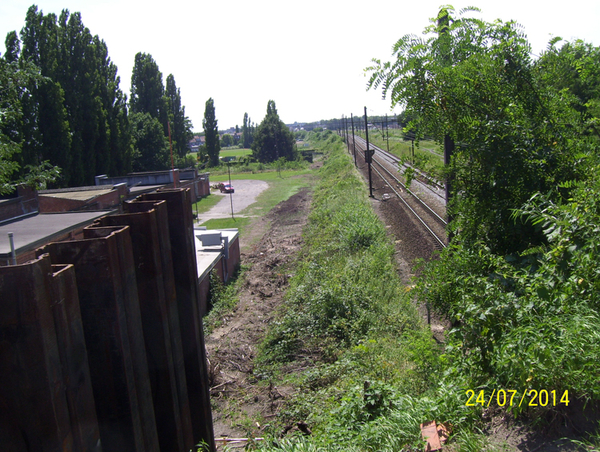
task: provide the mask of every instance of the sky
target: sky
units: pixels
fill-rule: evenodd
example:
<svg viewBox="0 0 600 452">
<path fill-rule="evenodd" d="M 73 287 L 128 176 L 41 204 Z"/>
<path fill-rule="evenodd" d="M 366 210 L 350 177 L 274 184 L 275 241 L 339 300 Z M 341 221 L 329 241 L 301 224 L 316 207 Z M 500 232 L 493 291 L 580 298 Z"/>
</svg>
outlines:
<svg viewBox="0 0 600 452">
<path fill-rule="evenodd" d="M 194 132 L 201 132 L 206 100 L 213 97 L 219 129 L 241 126 L 246 112 L 257 125 L 264 118 L 269 99 L 275 101 L 280 118 L 286 123 L 309 122 L 362 114 L 366 106 L 368 115 L 392 115 L 402 110 L 398 107 L 392 111 L 389 100 L 382 100 L 381 91 L 366 91 L 367 78 L 364 70 L 374 57 L 386 61 L 392 59 L 392 45 L 405 34 L 420 35 L 443 4 L 442 0 L 393 1 L 371 0 L 359 3 L 345 0 L 306 0 L 299 2 L 264 0 L 171 0 L 165 1 L 95 0 L 0 0 L 0 53 L 4 53 L 4 39 L 11 30 L 19 32 L 24 25 L 27 10 L 34 3 L 44 14 L 55 13 L 58 17 L 63 9 L 81 13 L 84 25 L 107 44 L 110 59 L 117 66 L 122 91 L 129 95 L 135 55 L 140 52 L 152 55 L 163 75 L 163 82 L 173 73 L 187 116 L 192 120 Z M 579 39 L 600 46 L 600 0 L 547 1 L 531 0 L 469 0 L 451 4 L 458 10 L 468 6 L 480 7 L 481 13 L 473 14 L 487 21 L 514 20 L 523 26 L 535 56 L 542 52 L 551 38 L 558 36 L 569 41 Z"/>
</svg>

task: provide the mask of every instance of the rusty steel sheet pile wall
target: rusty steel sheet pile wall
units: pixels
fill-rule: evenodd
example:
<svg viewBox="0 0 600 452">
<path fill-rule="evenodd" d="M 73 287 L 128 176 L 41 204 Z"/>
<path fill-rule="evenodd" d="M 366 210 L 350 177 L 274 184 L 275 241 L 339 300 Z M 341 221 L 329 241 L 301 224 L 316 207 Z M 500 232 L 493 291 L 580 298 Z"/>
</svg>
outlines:
<svg viewBox="0 0 600 452">
<path fill-rule="evenodd" d="M 99 430 L 88 362 L 88 356 L 86 348 L 74 265 L 52 265 L 52 302 L 51 306 L 56 330 L 65 388 L 69 411 L 74 444 L 74 450 L 101 452 Z"/>
<path fill-rule="evenodd" d="M 66 398 L 55 327 L 50 305 L 52 295 L 50 276 L 52 272 L 50 260 L 46 256 L 29 264 L 0 268 L 0 289 L 2 296 L 0 307 L 0 374 L 2 383 L 0 387 L 0 442 L 3 450 L 12 451 L 28 450 L 59 451 L 72 449 L 73 436 L 70 430 L 70 418 Z M 28 280 L 27 284 L 20 283 Z"/>
<path fill-rule="evenodd" d="M 194 246 L 192 206 L 191 193 L 189 189 L 167 189 L 155 193 L 143 194 L 138 199 L 142 201 L 152 201 L 165 200 L 167 204 L 170 241 L 172 248 L 172 256 L 183 348 L 185 369 L 191 413 L 192 426 L 195 438 L 200 438 L 210 445 L 214 444 L 214 435 L 212 425 L 212 415 L 210 407 L 210 395 L 208 385 L 201 382 L 208 382 L 208 373 L 203 328 L 200 314 L 195 245 Z"/>
<path fill-rule="evenodd" d="M 52 262 L 74 264 L 83 324 L 103 451 L 120 451 L 124 450 L 139 451 L 149 450 L 158 452 L 157 436 L 143 339 L 129 228 L 85 229 L 83 240 L 51 243 L 40 250 L 49 254 Z"/>
<path fill-rule="evenodd" d="M 177 317 L 177 313 L 173 306 L 176 300 L 171 298 L 167 304 L 162 263 L 157 210 L 153 208 L 153 204 L 143 203 L 146 211 L 103 217 L 97 222 L 103 226 L 129 225 L 133 250 L 142 323 L 146 351 L 160 446 L 161 452 L 188 450 L 194 445 L 190 419 L 189 403 L 187 398 L 180 404 L 178 387 L 185 387 L 185 374 L 179 329 L 172 332 L 174 321 L 171 317 Z M 174 352 L 172 335 L 179 336 L 179 345 Z M 178 375 L 181 381 L 177 382 Z M 178 365 L 177 371 L 174 364 Z"/>
<path fill-rule="evenodd" d="M 215 450 L 202 323 L 200 313 L 190 189 L 171 189 L 142 196 L 124 205 L 124 214 L 103 217 L 84 229 L 82 239 L 50 243 L 37 250 L 37 259 L 21 265 L 0 267 L 0 441 L 3 451 L 162 452 L 187 452 L 201 441 Z"/>
</svg>

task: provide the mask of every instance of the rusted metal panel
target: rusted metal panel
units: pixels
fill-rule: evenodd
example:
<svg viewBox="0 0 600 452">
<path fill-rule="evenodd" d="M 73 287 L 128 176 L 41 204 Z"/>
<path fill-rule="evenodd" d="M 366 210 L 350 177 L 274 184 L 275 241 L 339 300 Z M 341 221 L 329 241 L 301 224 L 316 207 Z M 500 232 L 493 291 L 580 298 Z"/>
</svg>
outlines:
<svg viewBox="0 0 600 452">
<path fill-rule="evenodd" d="M 115 244 L 118 255 L 117 265 L 119 269 L 124 305 L 126 312 L 126 318 L 127 330 L 132 354 L 134 358 L 132 362 L 135 380 L 135 385 L 142 427 L 145 452 L 160 452 L 152 396 L 141 316 L 140 304 L 138 295 L 135 263 L 130 233 L 131 229 L 127 226 L 117 226 L 115 227 L 88 227 L 83 230 L 85 239 L 106 239 L 115 238 Z"/>
<path fill-rule="evenodd" d="M 182 434 L 184 441 L 184 450 L 190 450 L 195 444 L 191 421 L 190 406 L 186 376 L 178 307 L 176 295 L 171 245 L 169 231 L 167 204 L 165 200 L 149 201 L 137 201 L 124 203 L 124 210 L 128 213 L 155 211 L 155 216 L 157 227 L 160 261 L 161 259 L 163 286 L 171 343 L 172 358 L 175 375 L 181 420 Z"/>
<path fill-rule="evenodd" d="M 70 265 L 53 265 L 51 278 L 52 300 L 51 306 L 56 330 L 58 347 L 62 366 L 63 380 L 70 415 L 74 446 L 73 450 L 85 452 L 102 452 L 100 436 L 95 404 L 92 387 L 82 322 L 74 267 Z"/>
<path fill-rule="evenodd" d="M 51 268 L 50 258 L 46 256 L 26 264 L 0 268 L 0 291 L 2 298 L 0 305 L 0 388 L 0 442 L 3 451 L 73 451 L 73 440 L 70 427 L 70 419 L 64 390 L 60 359 L 53 317 L 50 306 L 51 294 L 50 280 Z"/>
<path fill-rule="evenodd" d="M 85 231 L 84 236 L 91 239 L 52 243 L 40 250 L 49 254 L 54 263 L 73 264 L 75 268 L 82 320 L 88 353 L 90 371 L 103 450 L 107 452 L 136 451 L 158 451 L 156 430 L 147 371 L 146 355 L 143 346 L 143 335 L 139 317 L 139 307 L 129 232 L 127 226 L 110 230 Z"/>
<path fill-rule="evenodd" d="M 160 447 L 162 452 L 176 452 L 185 450 L 174 365 L 171 336 L 169 325 L 169 313 L 166 305 L 162 264 L 160 256 L 160 242 L 156 210 L 152 209 L 145 212 L 131 213 L 104 217 L 97 222 L 102 226 L 112 226 L 125 225 L 129 226 L 135 265 L 137 285 L 149 372 Z"/>
<path fill-rule="evenodd" d="M 191 193 L 189 189 L 170 189 L 141 195 L 139 201 L 154 201 L 163 200 L 167 201 L 168 218 L 177 300 L 178 305 L 186 374 L 191 411 L 192 424 L 195 442 L 203 440 L 214 450 L 214 438 L 208 381 L 208 376 L 202 324 L 199 307 L 196 255 L 194 243 Z"/>
</svg>

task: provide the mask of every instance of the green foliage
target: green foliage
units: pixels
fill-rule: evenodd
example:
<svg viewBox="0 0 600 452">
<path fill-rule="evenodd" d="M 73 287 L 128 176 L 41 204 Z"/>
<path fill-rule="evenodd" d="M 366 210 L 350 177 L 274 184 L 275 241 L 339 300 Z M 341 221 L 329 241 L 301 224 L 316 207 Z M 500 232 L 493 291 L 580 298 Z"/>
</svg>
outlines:
<svg viewBox="0 0 600 452">
<path fill-rule="evenodd" d="M 252 124 L 247 113 L 244 113 L 243 123 L 242 128 L 242 142 L 241 144 L 243 148 L 250 148 L 252 144 L 254 136 L 255 129 L 253 122 Z"/>
<path fill-rule="evenodd" d="M 210 285 L 208 301 L 208 312 L 203 319 L 205 334 L 209 334 L 216 328 L 222 324 L 223 316 L 231 311 L 238 303 L 237 293 L 243 272 L 237 272 L 230 278 L 226 284 L 223 283 L 217 273 L 216 269 L 213 269 L 210 274 Z"/>
<path fill-rule="evenodd" d="M 285 124 L 280 119 L 274 101 L 270 100 L 267 107 L 267 114 L 253 135 L 253 141 L 251 146 L 254 158 L 260 162 L 265 163 L 273 162 L 282 158 L 286 160 L 295 160 L 297 156 L 297 152 L 293 135 Z"/>
<path fill-rule="evenodd" d="M 208 160 L 209 166 L 218 166 L 219 164 L 220 143 L 218 129 L 218 122 L 216 118 L 215 111 L 214 102 L 212 98 L 209 98 L 206 102 L 203 122 L 203 126 L 205 133 L 206 152 L 208 156 Z"/>
<path fill-rule="evenodd" d="M 224 134 L 221 138 L 221 143 L 223 147 L 229 147 L 233 145 L 233 137 L 229 134 Z"/>
<path fill-rule="evenodd" d="M 551 388 L 561 394 L 567 389 L 574 396 L 599 400 L 600 392 L 597 376 L 600 371 L 600 333 L 598 286 L 600 270 L 600 242 L 598 238 L 600 209 L 597 194 L 600 190 L 600 183 L 595 166 L 592 180 L 577 185 L 570 200 L 557 205 L 547 197 L 535 196 L 515 215 L 525 216 L 543 232 L 548 244 L 517 255 L 503 257 L 495 255 L 482 244 L 476 247 L 455 246 L 443 253 L 439 261 L 428 266 L 419 285 L 420 295 L 453 321 L 454 326 L 449 337 L 448 355 L 452 370 L 469 378 L 473 386 L 495 384 L 522 390 Z"/>
<path fill-rule="evenodd" d="M 456 240 L 472 243 L 482 240 L 496 253 L 511 253 L 539 243 L 542 239 L 538 231 L 526 220 L 515 224 L 511 216 L 512 210 L 519 207 L 536 192 L 549 192 L 558 183 L 578 177 L 571 140 L 575 137 L 580 120 L 573 115 L 567 100 L 539 78 L 529 55 L 530 47 L 520 27 L 514 22 L 500 22 L 488 23 L 472 17 L 453 17 L 454 10 L 450 7 L 441 10 L 439 16 L 426 31 L 430 37 L 405 36 L 397 42 L 394 48 L 395 61 L 384 63 L 375 59 L 371 71 L 370 87 L 383 87 L 383 93 L 391 98 L 392 104 L 404 104 L 410 121 L 407 128 L 415 130 L 418 137 L 428 133 L 441 143 L 447 134 L 459 145 L 446 175 L 452 179 L 453 203 L 449 208 L 455 219 Z"/>
<path fill-rule="evenodd" d="M 183 159 L 189 151 L 188 144 L 193 137 L 192 128 L 192 123 L 185 114 L 185 108 L 181 102 L 181 95 L 180 90 L 176 85 L 174 77 L 171 73 L 166 80 L 165 94 L 172 141 L 172 145 L 176 156 Z"/>
<path fill-rule="evenodd" d="M 25 24 L 20 34 L 22 47 L 21 51 L 16 33 L 10 33 L 6 42 L 8 59 L 22 68 L 32 64 L 43 77 L 36 79 L 20 80 L 24 85 L 18 86 L 22 93 L 19 100 L 21 120 L 12 127 L 21 152 L 15 158 L 21 169 L 29 165 L 36 167 L 45 161 L 61 168 L 61 178 L 56 183 L 61 186 L 70 186 L 93 182 L 94 176 L 102 173 L 121 174 L 131 171 L 131 146 L 125 101 L 125 96 L 119 88 L 117 70 L 108 57 L 108 51 L 104 42 L 92 34 L 83 24 L 80 14 L 64 10 L 58 18 L 54 13 L 45 15 L 33 5 L 27 12 Z"/>
<path fill-rule="evenodd" d="M 48 80 L 40 75 L 36 67 L 27 63 L 19 65 L 16 61 L 9 62 L 0 57 L 0 195 L 11 193 L 18 184 L 25 184 L 37 189 L 46 188 L 47 184 L 55 181 L 59 174 L 59 168 L 52 166 L 45 160 L 36 165 L 29 165 L 25 162 L 24 168 L 18 163 L 24 160 L 22 155 L 24 138 L 22 134 L 23 128 L 23 99 L 28 95 L 26 87 L 36 84 L 48 83 Z"/>
<path fill-rule="evenodd" d="M 133 166 L 135 171 L 152 171 L 168 169 L 170 165 L 169 146 L 168 142 L 164 134 L 162 126 L 158 119 L 153 117 L 148 113 L 132 113 L 129 118 L 134 146 L 135 150 Z"/>
<path fill-rule="evenodd" d="M 179 157 L 179 156 L 174 157 L 174 163 L 175 167 L 181 169 L 192 168 L 196 168 L 197 164 L 197 159 L 195 155 L 190 153 L 191 154 L 187 154 L 183 157 Z"/>
</svg>

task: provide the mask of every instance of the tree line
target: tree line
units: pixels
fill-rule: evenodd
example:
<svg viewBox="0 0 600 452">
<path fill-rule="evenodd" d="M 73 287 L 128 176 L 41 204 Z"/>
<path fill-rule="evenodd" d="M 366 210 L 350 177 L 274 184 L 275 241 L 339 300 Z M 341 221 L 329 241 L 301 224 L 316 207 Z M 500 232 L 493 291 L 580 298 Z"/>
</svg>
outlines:
<svg viewBox="0 0 600 452">
<path fill-rule="evenodd" d="M 63 10 L 60 15 L 44 14 L 34 5 L 27 11 L 25 23 L 19 35 L 14 31 L 8 33 L 5 42 L 6 51 L 0 60 L 0 77 L 2 81 L 2 115 L 0 119 L 0 157 L 3 169 L 0 173 L 1 191 L 9 191 L 16 181 L 36 183 L 43 186 L 50 181 L 56 186 L 73 186 L 93 183 L 95 174 L 119 175 L 132 171 L 167 169 L 171 164 L 169 156 L 169 135 L 172 141 L 174 157 L 181 160 L 185 157 L 192 128 L 173 75 L 166 76 L 166 88 L 157 64 L 149 54 L 138 53 L 135 58 L 129 102 L 119 86 L 120 82 L 116 67 L 109 58 L 106 43 L 84 26 L 80 14 Z"/>
</svg>

